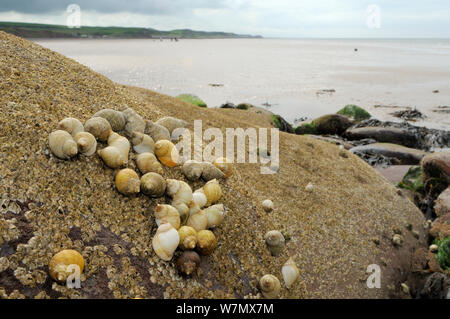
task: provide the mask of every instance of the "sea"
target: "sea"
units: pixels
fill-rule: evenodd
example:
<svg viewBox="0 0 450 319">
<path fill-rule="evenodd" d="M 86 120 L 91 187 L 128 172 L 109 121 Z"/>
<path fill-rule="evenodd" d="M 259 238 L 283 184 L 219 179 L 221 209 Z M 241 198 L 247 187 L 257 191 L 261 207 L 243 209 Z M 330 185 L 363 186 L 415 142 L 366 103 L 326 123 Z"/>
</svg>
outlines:
<svg viewBox="0 0 450 319">
<path fill-rule="evenodd" d="M 425 117 L 411 124 L 441 129 L 450 130 L 450 39 L 265 39 L 182 39 L 176 41 L 153 39 L 42 39 L 33 40 L 43 46 L 67 56 L 121 84 L 141 87 L 172 96 L 187 93 L 197 95 L 211 107 L 218 107 L 225 103 L 248 103 L 265 108 L 280 115 L 293 124 L 337 111 L 348 104 L 355 104 L 364 108 L 380 120 L 403 121 L 391 113 L 409 108 L 419 110 Z"/>
</svg>

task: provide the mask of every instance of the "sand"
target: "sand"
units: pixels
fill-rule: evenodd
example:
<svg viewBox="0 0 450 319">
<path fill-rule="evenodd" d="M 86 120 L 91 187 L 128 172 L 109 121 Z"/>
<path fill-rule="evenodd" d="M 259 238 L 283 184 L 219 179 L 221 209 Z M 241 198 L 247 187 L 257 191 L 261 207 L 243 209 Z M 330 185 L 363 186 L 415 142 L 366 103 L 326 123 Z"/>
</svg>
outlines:
<svg viewBox="0 0 450 319">
<path fill-rule="evenodd" d="M 105 107 L 121 110 L 131 106 L 146 119 L 154 120 L 167 115 L 178 117 L 190 123 L 189 129 L 193 129 L 193 120 L 202 119 L 204 128 L 217 127 L 223 131 L 228 127 L 270 127 L 270 116 L 257 110 L 203 109 L 148 90 L 119 85 L 70 59 L 22 39 L 0 32 L 0 104 L 2 108 L 0 138 L 0 297 L 57 298 L 260 298 L 257 282 L 264 274 L 272 274 L 282 280 L 281 268 L 291 255 L 300 269 L 300 278 L 289 290 L 282 284 L 281 298 L 370 298 L 409 297 L 401 293 L 400 283 L 406 281 L 414 290 L 414 276 L 411 272 L 412 257 L 415 250 L 426 245 L 426 232 L 422 213 L 371 167 L 354 155 L 340 156 L 341 149 L 329 143 L 306 137 L 280 133 L 280 167 L 278 175 L 260 175 L 259 164 L 236 164 L 234 173 L 229 179 L 220 181 L 224 194 L 221 202 L 229 209 L 225 221 L 214 231 L 219 243 L 213 254 L 202 258 L 200 269 L 191 279 L 178 275 L 173 263 L 160 260 L 152 250 L 151 239 L 157 228 L 152 214 L 156 205 L 169 199 L 150 199 L 143 195 L 128 198 L 118 193 L 113 184 L 115 171 L 106 167 L 98 156 L 84 157 L 80 155 L 68 161 L 56 159 L 48 149 L 47 138 L 60 120 L 69 116 L 85 121 L 96 112 Z M 80 290 L 69 289 L 53 282 L 48 275 L 47 264 L 55 252 L 69 248 L 79 250 L 87 260 Z M 280 229 L 291 237 L 282 255 L 273 258 L 265 247 L 264 234 L 273 229 Z M 366 285 L 366 269 L 369 264 L 379 264 L 382 272 L 382 289 L 368 289 Z M 164 167 L 164 178 L 184 179 L 181 169 Z M 396 248 L 390 243 L 395 229 L 401 229 L 405 244 Z M 275 210 L 268 214 L 262 209 L 261 201 L 268 198 L 274 201 Z M 304 190 L 307 183 L 315 185 L 312 194 Z M 420 234 L 417 240 L 408 228 L 408 224 Z M 189 183 L 195 189 L 202 186 L 202 182 Z M 129 167 L 135 168 L 134 160 L 130 160 Z"/>
</svg>

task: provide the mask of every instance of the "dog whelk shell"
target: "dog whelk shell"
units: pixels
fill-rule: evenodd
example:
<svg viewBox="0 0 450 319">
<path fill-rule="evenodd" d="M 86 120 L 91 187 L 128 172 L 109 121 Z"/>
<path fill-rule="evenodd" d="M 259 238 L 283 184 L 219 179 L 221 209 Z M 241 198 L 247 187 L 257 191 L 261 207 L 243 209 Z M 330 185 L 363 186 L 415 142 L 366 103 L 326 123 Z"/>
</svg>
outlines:
<svg viewBox="0 0 450 319">
<path fill-rule="evenodd" d="M 313 184 L 312 183 L 308 183 L 306 187 L 305 188 L 306 191 L 308 192 L 312 192 L 314 188 Z"/>
<path fill-rule="evenodd" d="M 396 246 L 401 246 L 403 243 L 403 237 L 401 235 L 397 234 L 395 234 L 392 239 L 393 244 Z"/>
<path fill-rule="evenodd" d="M 233 164 L 227 158 L 221 157 L 222 158 L 217 158 L 213 163 L 214 167 L 215 166 L 223 172 L 225 178 L 227 178 L 232 175 L 233 168 Z"/>
<path fill-rule="evenodd" d="M 56 281 L 61 282 L 65 282 L 70 274 L 76 274 L 76 270 L 74 267 L 74 265 L 79 267 L 79 273 L 80 275 L 83 271 L 85 263 L 83 256 L 75 250 L 62 250 L 53 256 L 49 264 L 49 272 L 51 277 Z"/>
<path fill-rule="evenodd" d="M 221 224 L 224 218 L 225 214 L 226 214 L 225 209 L 223 204 L 217 204 L 204 209 L 204 211 L 206 214 L 208 221 L 207 228 L 212 228 L 216 227 Z"/>
<path fill-rule="evenodd" d="M 267 212 L 271 212 L 273 210 L 274 206 L 273 202 L 271 200 L 267 199 L 262 202 L 263 209 Z"/>
<path fill-rule="evenodd" d="M 191 227 L 195 229 L 198 232 L 207 228 L 208 224 L 208 218 L 204 210 L 201 210 L 197 212 L 190 215 L 187 221 L 186 225 Z"/>
<path fill-rule="evenodd" d="M 264 297 L 268 299 L 274 299 L 279 297 L 281 286 L 280 282 L 278 278 L 272 275 L 265 275 L 260 279 L 259 283 L 261 291 Z"/>
<path fill-rule="evenodd" d="M 115 178 L 115 183 L 118 190 L 118 191 L 124 195 L 130 195 L 139 193 L 141 183 L 139 177 L 135 171 L 131 169 L 127 168 L 123 169 L 118 172 Z"/>
<path fill-rule="evenodd" d="M 173 131 L 178 128 L 183 128 L 187 127 L 188 123 L 186 121 L 176 118 L 168 116 L 160 119 L 155 122 L 157 124 L 163 126 L 168 130 L 171 135 Z"/>
<path fill-rule="evenodd" d="M 61 159 L 68 159 L 76 155 L 78 152 L 77 144 L 70 134 L 66 131 L 62 130 L 58 130 L 53 132 L 49 136 L 49 146 L 53 154 L 57 157 Z"/>
<path fill-rule="evenodd" d="M 155 154 L 160 162 L 165 165 L 169 167 L 174 167 L 178 164 L 179 154 L 177 149 L 173 143 L 168 140 L 159 140 L 159 141 L 155 143 Z"/>
<path fill-rule="evenodd" d="M 154 154 L 150 153 L 142 153 L 136 156 L 136 162 L 138 169 L 142 172 L 140 173 L 145 174 L 151 172 L 157 173 L 161 175 L 163 174 L 163 169 L 161 165 Z"/>
<path fill-rule="evenodd" d="M 155 235 L 152 241 L 152 245 L 155 252 L 162 260 L 167 261 L 171 260 L 175 251 L 179 244 L 180 238 L 177 230 L 169 223 L 164 223 L 159 226 Z"/>
<path fill-rule="evenodd" d="M 95 136 L 98 140 L 102 142 L 106 142 L 112 132 L 112 130 L 111 126 L 107 120 L 101 117 L 94 117 L 86 121 L 84 126 L 85 130 Z"/>
<path fill-rule="evenodd" d="M 76 134 L 84 131 L 84 127 L 82 123 L 77 119 L 75 118 L 69 117 L 62 120 L 58 123 L 58 130 L 63 130 L 67 132 L 73 136 L 73 138 Z"/>
<path fill-rule="evenodd" d="M 202 255 L 208 255 L 212 253 L 216 247 L 217 243 L 216 237 L 215 236 L 213 232 L 209 230 L 200 230 L 197 234 L 197 251 Z"/>
<path fill-rule="evenodd" d="M 206 181 L 210 181 L 210 180 L 223 178 L 225 176 L 223 172 L 218 168 L 211 163 L 207 162 L 203 162 L 202 165 L 203 169 L 202 170 L 202 178 Z"/>
<path fill-rule="evenodd" d="M 191 181 L 195 181 L 199 179 L 201 177 L 203 170 L 203 164 L 204 163 L 193 160 L 188 160 L 183 164 L 182 171 L 186 178 Z"/>
<path fill-rule="evenodd" d="M 191 189 L 190 185 L 183 181 L 172 179 L 167 179 L 166 182 L 167 186 L 166 190 L 168 195 L 172 197 L 174 202 L 175 201 L 185 203 L 187 206 L 192 201 L 193 197 L 192 189 Z"/>
<path fill-rule="evenodd" d="M 118 134 L 113 132 L 110 135 L 108 139 L 108 147 L 98 151 L 99 156 L 102 158 L 106 165 L 112 168 L 117 168 L 127 164 L 128 162 L 128 157 L 130 148 L 130 144 L 127 138 L 123 137 Z"/>
<path fill-rule="evenodd" d="M 145 134 L 147 134 L 152 137 L 152 139 L 156 142 L 160 140 L 170 140 L 171 138 L 170 131 L 169 133 L 168 129 L 161 125 L 154 123 L 150 121 L 146 121 Z"/>
<path fill-rule="evenodd" d="M 207 202 L 206 206 L 210 206 L 210 205 L 215 203 L 219 200 L 222 195 L 222 191 L 220 185 L 216 179 L 213 179 L 205 184 L 202 188 L 207 200 Z"/>
<path fill-rule="evenodd" d="M 140 186 L 141 184 L 141 192 L 148 196 L 158 198 L 156 197 L 161 197 L 164 195 L 166 188 L 166 182 L 162 176 L 156 173 L 151 172 L 146 174 L 141 177 Z"/>
<path fill-rule="evenodd" d="M 154 143 L 153 139 L 149 136 L 145 134 L 138 132 L 133 132 L 132 134 L 131 143 L 133 146 L 134 151 L 139 154 L 144 153 L 154 153 Z"/>
<path fill-rule="evenodd" d="M 175 229 L 179 229 L 181 224 L 180 220 L 180 216 L 177 209 L 174 207 L 170 205 L 162 204 L 158 204 L 155 210 L 155 220 L 158 226 L 159 226 L 164 223 L 170 223 Z"/>
<path fill-rule="evenodd" d="M 288 289 L 289 289 L 299 276 L 299 270 L 295 262 L 292 258 L 288 258 L 290 259 L 283 265 L 282 269 L 282 273 L 285 284 Z"/>
<path fill-rule="evenodd" d="M 181 224 L 184 225 L 189 217 L 190 215 L 190 209 L 188 205 L 180 201 L 173 201 L 171 204 L 172 206 L 176 208 L 180 216 Z"/>
<path fill-rule="evenodd" d="M 79 132 L 74 136 L 74 140 L 76 141 L 78 149 L 80 153 L 86 156 L 90 156 L 94 154 L 96 152 L 97 142 L 95 138 L 91 133 L 87 132 Z"/>
<path fill-rule="evenodd" d="M 267 246 L 269 250 L 273 256 L 278 256 L 282 251 L 285 245 L 285 239 L 281 232 L 276 230 L 268 231 L 265 235 L 265 241 Z"/>
<path fill-rule="evenodd" d="M 189 226 L 181 226 L 178 231 L 180 239 L 180 242 L 179 247 L 183 250 L 190 250 L 194 249 L 197 243 L 197 231 L 193 228 Z"/>
<path fill-rule="evenodd" d="M 202 208 L 207 204 L 207 200 L 206 196 L 203 191 L 203 189 L 198 189 L 200 190 L 196 190 L 193 194 L 193 201 L 197 206 L 198 204 L 198 208 Z"/>
<path fill-rule="evenodd" d="M 192 251 L 184 251 L 178 258 L 176 262 L 177 269 L 182 273 L 189 276 L 190 275 L 195 272 L 199 265 L 201 260 L 199 255 L 196 252 Z"/>
<path fill-rule="evenodd" d="M 107 108 L 99 111 L 92 116 L 95 117 L 101 117 L 105 119 L 109 122 L 111 127 L 113 131 L 118 132 L 124 129 L 126 122 L 125 116 L 122 112 Z"/>
<path fill-rule="evenodd" d="M 146 125 L 146 123 L 144 119 L 137 113 L 131 108 L 127 108 L 123 113 L 125 117 L 126 121 L 125 127 L 124 129 L 127 136 L 132 136 L 132 132 L 137 132 L 144 133 Z"/>
</svg>

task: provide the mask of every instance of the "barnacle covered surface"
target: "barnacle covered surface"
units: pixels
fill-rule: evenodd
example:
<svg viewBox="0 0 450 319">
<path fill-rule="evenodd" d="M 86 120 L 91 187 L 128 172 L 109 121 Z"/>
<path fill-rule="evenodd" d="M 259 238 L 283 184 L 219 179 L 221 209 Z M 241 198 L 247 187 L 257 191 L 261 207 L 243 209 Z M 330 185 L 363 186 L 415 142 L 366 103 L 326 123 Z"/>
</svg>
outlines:
<svg viewBox="0 0 450 319">
<path fill-rule="evenodd" d="M 174 262 L 181 252 L 177 251 L 171 262 L 165 262 L 158 258 L 152 248 L 152 237 L 158 228 L 152 215 L 156 205 L 169 203 L 167 198 L 153 199 L 143 195 L 126 197 L 117 192 L 113 182 L 116 171 L 107 167 L 97 155 L 89 157 L 80 156 L 64 161 L 52 156 L 47 143 L 48 135 L 64 117 L 74 117 L 84 122 L 104 107 L 122 111 L 130 106 L 145 119 L 155 121 L 164 116 L 173 116 L 188 122 L 188 129 L 193 130 L 193 120 L 203 119 L 203 128 L 218 127 L 224 132 L 226 127 L 271 127 L 270 116 L 253 110 L 247 112 L 225 109 L 209 109 L 190 107 L 175 99 L 147 90 L 119 85 L 73 61 L 25 40 L 0 32 L 0 104 L 1 108 L 0 145 L 0 297 L 19 298 L 239 298 L 261 297 L 258 287 L 259 278 L 270 273 L 282 280 L 281 267 L 291 255 L 300 270 L 300 277 L 290 289 L 281 286 L 281 298 L 390 297 L 398 293 L 398 288 L 410 272 L 411 257 L 415 248 L 425 245 L 423 219 L 420 211 L 360 159 L 350 154 L 348 158 L 339 157 L 339 147 L 305 137 L 280 133 L 280 165 L 278 174 L 261 175 L 259 164 L 235 164 L 233 174 L 227 179 L 220 179 L 223 195 L 220 201 L 227 207 L 227 217 L 214 231 L 218 244 L 212 255 L 203 256 L 197 273 L 185 278 L 177 272 Z M 46 268 L 53 255 L 63 249 L 75 249 L 85 257 L 86 267 L 82 275 L 81 289 L 70 289 L 52 281 Z M 280 257 L 272 257 L 265 244 L 264 237 L 266 231 L 280 229 L 291 237 Z M 366 267 L 371 264 L 378 264 L 383 268 L 383 289 L 366 289 Z M 179 168 L 164 167 L 162 177 L 187 181 Z M 400 247 L 392 247 L 393 226 L 403 228 L 404 244 Z M 275 203 L 275 210 L 269 214 L 263 211 L 261 201 L 268 198 Z M 404 227 L 408 224 L 421 233 L 419 241 Z M 204 181 L 189 182 L 193 190 L 203 187 Z M 314 193 L 305 192 L 305 186 L 310 182 L 314 184 Z M 137 170 L 131 156 L 128 167 Z M 372 239 L 378 238 L 378 246 Z"/>
</svg>

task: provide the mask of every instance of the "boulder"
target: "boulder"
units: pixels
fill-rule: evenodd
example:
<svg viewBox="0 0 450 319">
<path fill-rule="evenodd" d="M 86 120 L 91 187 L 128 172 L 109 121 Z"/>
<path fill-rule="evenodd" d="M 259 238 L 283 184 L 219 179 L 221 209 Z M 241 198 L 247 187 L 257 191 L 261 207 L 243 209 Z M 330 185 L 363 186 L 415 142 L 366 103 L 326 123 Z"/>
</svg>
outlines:
<svg viewBox="0 0 450 319">
<path fill-rule="evenodd" d="M 273 124 L 273 125 L 279 129 L 280 131 L 290 133 L 295 133 L 295 132 L 292 126 L 283 118 L 279 115 L 275 115 L 275 114 L 271 116 Z"/>
<path fill-rule="evenodd" d="M 402 181 L 404 177 L 411 167 L 410 165 L 395 165 L 385 168 L 381 168 L 383 167 L 376 168 L 377 171 L 390 182 L 395 185 Z"/>
<path fill-rule="evenodd" d="M 333 135 L 337 134 L 339 135 L 346 131 L 349 127 L 353 125 L 353 122 L 347 117 L 342 115 L 336 114 L 329 114 L 318 118 L 313 121 L 318 133 L 321 134 L 328 134 Z"/>
<path fill-rule="evenodd" d="M 431 178 L 438 179 L 448 184 L 450 183 L 450 150 L 445 152 L 436 152 L 428 155 L 423 158 L 421 162 L 422 167 L 423 171 L 423 177 L 425 181 Z"/>
<path fill-rule="evenodd" d="M 432 226 L 430 230 L 430 234 L 433 238 L 437 238 L 442 239 L 446 237 L 450 236 L 450 214 L 446 214 L 436 219 L 432 224 Z"/>
<path fill-rule="evenodd" d="M 219 107 L 221 108 L 232 109 L 236 108 L 235 104 L 228 102 L 223 104 Z"/>
<path fill-rule="evenodd" d="M 363 127 L 361 128 L 354 128 L 348 129 L 345 133 L 346 137 L 351 140 L 358 140 L 370 138 L 374 139 L 379 142 L 399 144 L 409 147 L 413 147 L 417 144 L 417 140 L 414 134 L 409 131 L 405 129 L 389 127 Z"/>
<path fill-rule="evenodd" d="M 437 199 L 436 199 L 434 208 L 437 216 L 442 216 L 450 213 L 450 185 L 445 191 L 441 193 Z"/>
<path fill-rule="evenodd" d="M 304 123 L 295 128 L 295 134 L 299 135 L 310 134 L 314 135 L 317 134 L 317 131 L 314 125 L 314 123 Z"/>
<path fill-rule="evenodd" d="M 248 103 L 241 103 L 237 105 L 236 108 L 242 110 L 247 110 L 253 107 L 253 105 Z"/>
<path fill-rule="evenodd" d="M 419 298 L 424 299 L 444 299 L 448 298 L 448 294 L 450 289 L 450 277 L 442 273 L 437 272 L 428 276 L 422 289 L 419 294 Z"/>
<path fill-rule="evenodd" d="M 336 113 L 342 115 L 343 115 L 351 118 L 356 121 L 360 121 L 365 120 L 370 118 L 372 116 L 367 111 L 360 107 L 356 105 L 348 105 L 343 108 Z"/>
<path fill-rule="evenodd" d="M 331 137 L 322 136 L 318 135 L 311 135 L 307 134 L 306 136 L 320 140 L 328 142 L 332 144 L 339 145 L 343 145 L 346 150 L 349 150 L 354 147 L 354 146 L 348 143 L 343 140 L 337 138 Z"/>
<path fill-rule="evenodd" d="M 367 145 L 354 147 L 350 151 L 354 153 L 370 153 L 380 155 L 391 158 L 397 159 L 401 165 L 415 165 L 419 164 L 421 160 L 426 154 L 426 152 L 410 148 L 405 147 L 400 145 L 387 143 L 376 143 Z"/>
<path fill-rule="evenodd" d="M 192 94 L 181 94 L 176 97 L 176 98 L 184 102 L 195 105 L 201 107 L 207 107 L 207 104 L 197 96 Z"/>
</svg>

